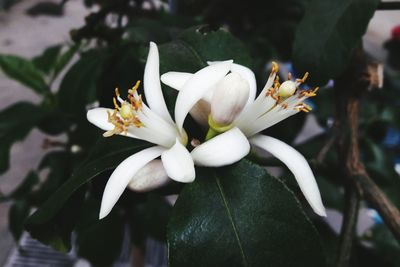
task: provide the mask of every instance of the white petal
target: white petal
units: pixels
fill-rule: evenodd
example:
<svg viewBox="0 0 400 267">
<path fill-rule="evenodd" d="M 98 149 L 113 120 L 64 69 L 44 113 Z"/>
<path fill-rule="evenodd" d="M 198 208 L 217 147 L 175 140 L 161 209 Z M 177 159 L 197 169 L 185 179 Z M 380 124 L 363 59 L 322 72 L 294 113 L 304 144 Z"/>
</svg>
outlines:
<svg viewBox="0 0 400 267">
<path fill-rule="evenodd" d="M 232 64 L 232 60 L 228 60 L 214 65 L 208 66 L 202 69 L 197 72 L 187 81 L 182 89 L 179 93 L 176 101 L 175 112 L 175 120 L 179 130 L 181 131 L 183 126 L 184 121 L 187 115 L 193 106 L 215 85 L 227 74 Z"/>
<path fill-rule="evenodd" d="M 247 105 L 251 104 L 255 99 L 257 90 L 257 85 L 255 75 L 253 71 L 249 68 L 245 66 L 239 64 L 233 63 L 231 67 L 231 72 L 239 74 L 243 79 L 247 80 L 248 83 L 250 88 L 248 102 L 247 100 Z M 217 61 L 209 61 L 207 62 L 210 66 L 211 65 L 218 63 Z"/>
<path fill-rule="evenodd" d="M 175 145 L 171 148 L 162 153 L 161 158 L 163 164 L 167 174 L 172 179 L 176 181 L 186 183 L 193 182 L 195 178 L 195 170 L 193 161 L 190 154 L 186 148 L 177 140 L 176 141 Z"/>
<path fill-rule="evenodd" d="M 108 215 L 120 197 L 131 180 L 138 172 L 142 168 L 149 162 L 156 158 L 160 156 L 165 149 L 159 146 L 155 146 L 150 148 L 145 149 L 129 157 L 122 162 L 118 166 L 114 171 L 108 181 L 105 188 L 102 199 L 99 218 L 101 219 Z"/>
<path fill-rule="evenodd" d="M 156 44 L 150 41 L 150 47 L 148 56 L 145 68 L 143 82 L 144 90 L 148 106 L 156 113 L 167 121 L 172 123 L 172 119 L 169 113 L 162 93 L 160 81 L 159 68 L 159 56 L 158 49 Z"/>
<path fill-rule="evenodd" d="M 180 72 L 175 72 L 171 71 L 173 72 L 168 72 L 162 75 L 161 76 L 161 81 L 165 84 L 174 89 L 178 90 L 178 91 L 182 89 L 184 85 L 193 75 L 192 73 Z"/>
<path fill-rule="evenodd" d="M 89 122 L 90 122 L 101 129 L 105 131 L 109 131 L 113 129 L 114 129 L 114 125 L 108 121 L 108 114 L 107 112 L 113 113 L 114 110 L 106 108 L 94 108 L 96 109 L 92 109 L 87 112 L 87 118 Z M 137 138 L 136 136 L 128 132 L 126 135 L 130 137 Z"/>
<path fill-rule="evenodd" d="M 297 151 L 292 147 L 277 139 L 268 136 L 258 135 L 250 139 L 250 143 L 267 151 L 284 163 L 294 175 L 302 192 L 312 208 L 313 208 L 314 212 L 321 216 L 326 216 L 326 212 L 322 202 L 320 192 L 311 168 L 305 158 Z"/>
<path fill-rule="evenodd" d="M 147 192 L 162 186 L 166 184 L 169 180 L 170 181 L 161 161 L 157 159 L 151 161 L 138 171 L 136 175 L 133 177 L 129 183 L 128 188 L 134 191 L 139 192 Z"/>
<path fill-rule="evenodd" d="M 191 154 L 194 161 L 196 165 L 212 167 L 217 167 L 231 164 L 238 161 L 244 157 L 249 153 L 250 147 L 249 143 L 247 139 L 241 131 L 237 128 L 234 128 L 213 138 L 198 146 L 192 150 Z"/>
<path fill-rule="evenodd" d="M 113 109 L 103 108 L 96 108 L 89 110 L 87 113 L 87 117 L 88 121 L 104 131 L 108 131 L 114 129 L 114 125 L 112 123 L 108 122 L 108 114 L 107 112 L 113 113 Z"/>
</svg>

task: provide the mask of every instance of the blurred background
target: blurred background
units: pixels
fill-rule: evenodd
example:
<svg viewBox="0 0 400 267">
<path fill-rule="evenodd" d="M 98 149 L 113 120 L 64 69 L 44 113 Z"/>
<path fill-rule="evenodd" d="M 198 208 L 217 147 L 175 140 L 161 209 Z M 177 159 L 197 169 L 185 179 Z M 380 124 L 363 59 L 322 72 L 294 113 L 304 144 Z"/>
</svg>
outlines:
<svg viewBox="0 0 400 267">
<path fill-rule="evenodd" d="M 232 36 L 223 36 L 209 42 L 216 46 L 238 42 L 238 47 L 246 49 L 242 54 L 226 52 L 254 70 L 261 86 L 267 77 L 269 61 L 274 60 L 280 62 L 283 77 L 288 71 L 301 75 L 303 65 L 292 43 L 299 42 L 299 26 L 310 2 L 305 0 L 263 1 L 210 1 L 204 0 L 172 1 L 40 0 L 0 0 L 0 70 L 0 157 L 1 163 L 0 193 L 3 198 L 0 204 L 0 266 L 74 266 L 81 255 L 93 262 L 91 253 L 75 252 L 66 255 L 43 251 L 48 248 L 24 234 L 22 226 L 29 214 L 44 202 L 69 175 L 93 146 L 92 137 L 99 135 L 98 131 L 83 123 L 86 107 L 102 103 L 109 106 L 114 87 L 126 88 L 141 77 L 148 41 L 153 40 L 160 44 L 175 45 L 174 40 L 186 29 L 201 25 L 205 32 L 231 31 Z M 370 61 L 383 66 L 384 74 L 377 74 L 384 82 L 369 92 L 363 101 L 363 114 L 360 119 L 362 152 L 368 170 L 381 180 L 376 181 L 399 208 L 400 200 L 400 127 L 400 109 L 400 10 L 377 10 L 367 24 L 366 32 L 362 36 L 362 48 Z M 315 82 L 329 89 L 321 90 L 321 96 L 313 99 L 314 115 L 304 116 L 301 122 L 289 120 L 274 128 L 269 133 L 293 144 L 311 160 L 315 160 L 323 145 L 330 137 L 334 111 L 332 100 L 333 81 L 339 75 L 327 73 L 315 75 Z M 374 240 L 373 231 L 384 224 L 377 211 L 367 204 L 361 204 L 357 229 L 360 245 L 358 256 L 366 255 L 372 266 L 400 266 L 400 247 L 386 228 L 377 234 L 382 236 Z M 328 165 L 335 169 L 337 165 L 334 149 L 330 149 L 323 167 L 314 166 L 325 203 L 330 209 L 327 224 L 336 236 L 340 231 L 343 209 L 344 184 L 332 177 Z M 163 241 L 149 229 L 134 250 L 116 255 L 111 261 L 122 257 L 121 266 L 130 266 L 131 254 L 143 259 L 143 247 L 151 247 L 146 266 L 165 266 L 166 253 L 161 242 L 145 241 L 148 236 Z M 165 57 L 167 63 L 161 69 L 194 70 L 196 66 L 190 65 L 177 55 L 168 56 L 161 47 L 161 63 Z M 47 188 L 43 196 L 30 196 L 60 169 L 64 176 Z M 22 255 L 20 248 L 30 251 L 30 245 L 56 259 L 51 263 L 35 259 L 35 253 Z M 47 111 L 39 120 L 31 114 L 43 112 L 28 105 L 15 112 L 6 110 L 22 103 L 31 103 Z M 270 170 L 279 176 L 291 176 L 279 167 Z M 66 154 L 74 154 L 68 164 L 59 159 Z M 91 185 L 95 196 L 103 185 Z M 362 259 L 356 258 L 354 266 L 365 266 Z M 80 261 L 77 266 L 88 266 L 88 261 Z M 73 95 L 66 95 L 68 89 L 78 91 Z M 78 92 L 90 87 L 91 92 L 86 94 Z M 364 18 L 353 16 L 354 24 Z M 18 59 L 6 58 L 5 55 L 16 55 Z M 368 251 L 375 245 L 379 247 L 375 252 Z M 27 127 L 18 127 L 15 123 L 31 125 Z M 14 118 L 14 124 L 8 122 L 6 118 Z M 288 179 L 289 186 L 296 186 Z"/>
</svg>

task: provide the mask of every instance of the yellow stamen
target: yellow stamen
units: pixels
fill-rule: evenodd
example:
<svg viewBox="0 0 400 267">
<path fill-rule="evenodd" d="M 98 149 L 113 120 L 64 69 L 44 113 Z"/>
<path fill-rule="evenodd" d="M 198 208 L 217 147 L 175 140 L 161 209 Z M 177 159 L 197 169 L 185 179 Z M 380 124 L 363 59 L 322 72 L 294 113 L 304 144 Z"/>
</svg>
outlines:
<svg viewBox="0 0 400 267">
<path fill-rule="evenodd" d="M 271 72 L 275 74 L 276 73 L 279 71 L 279 66 L 276 62 L 272 61 L 272 68 Z"/>
<path fill-rule="evenodd" d="M 308 77 L 310 75 L 308 74 L 310 73 L 306 72 L 303 77 L 304 78 L 298 79 L 296 79 L 296 82 L 300 83 L 304 83 Z"/>
<path fill-rule="evenodd" d="M 137 113 L 142 107 L 142 99 L 140 94 L 139 96 L 136 92 L 140 84 L 140 81 L 137 81 L 135 85 L 128 91 L 128 99 L 131 101 L 124 101 L 120 98 L 120 94 L 118 88 L 115 89 L 115 93 L 116 97 L 113 98 L 114 109 L 113 113 L 107 111 L 108 117 L 108 121 L 114 125 L 114 129 L 111 130 L 104 133 L 103 136 L 107 137 L 111 136 L 115 134 L 127 134 L 129 127 L 133 126 L 139 128 L 144 126 L 137 115 Z M 123 102 L 119 105 L 118 101 Z"/>
<path fill-rule="evenodd" d="M 301 103 L 299 104 L 294 108 L 297 109 L 300 111 L 306 112 L 307 113 L 311 111 L 313 109 L 310 106 L 304 103 Z"/>
</svg>

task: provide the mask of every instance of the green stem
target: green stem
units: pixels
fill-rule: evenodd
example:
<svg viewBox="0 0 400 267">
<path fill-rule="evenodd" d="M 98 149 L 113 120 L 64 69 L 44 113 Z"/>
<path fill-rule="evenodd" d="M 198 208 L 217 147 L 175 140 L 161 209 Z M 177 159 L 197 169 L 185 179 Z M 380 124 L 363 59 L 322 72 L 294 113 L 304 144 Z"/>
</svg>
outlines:
<svg viewBox="0 0 400 267">
<path fill-rule="evenodd" d="M 219 134 L 219 132 L 215 130 L 211 127 L 210 127 L 206 135 L 205 140 L 207 141 L 211 139 Z"/>
</svg>

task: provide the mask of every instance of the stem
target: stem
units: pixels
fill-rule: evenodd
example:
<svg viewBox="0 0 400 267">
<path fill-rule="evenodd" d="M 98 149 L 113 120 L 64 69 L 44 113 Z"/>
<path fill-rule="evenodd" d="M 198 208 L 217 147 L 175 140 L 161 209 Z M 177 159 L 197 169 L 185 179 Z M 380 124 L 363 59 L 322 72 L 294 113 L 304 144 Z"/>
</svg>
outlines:
<svg viewBox="0 0 400 267">
<path fill-rule="evenodd" d="M 206 135 L 205 140 L 206 141 L 207 141 L 211 139 L 219 134 L 219 132 L 218 132 L 211 127 L 210 127 Z"/>
<path fill-rule="evenodd" d="M 349 186 L 369 203 L 372 207 L 376 209 L 396 239 L 400 242 L 400 212 L 391 202 L 387 197 L 369 176 L 362 161 L 360 159 L 360 154 L 358 141 L 359 137 L 358 128 L 359 108 L 361 95 L 365 94 L 372 83 L 367 77 L 372 77 L 368 71 L 368 63 L 362 49 L 358 49 L 354 55 L 353 61 L 348 71 L 335 81 L 336 105 L 336 118 L 335 123 L 336 139 L 339 160 L 342 164 L 341 168 L 343 176 L 347 179 L 343 182 Z"/>
<path fill-rule="evenodd" d="M 340 238 L 339 253 L 336 262 L 336 267 L 346 267 L 350 266 L 350 262 L 351 258 L 354 241 L 354 237 L 356 233 L 356 227 L 358 216 L 359 205 L 360 199 L 358 193 L 349 186 L 346 190 L 345 210 L 341 229 Z"/>
</svg>

